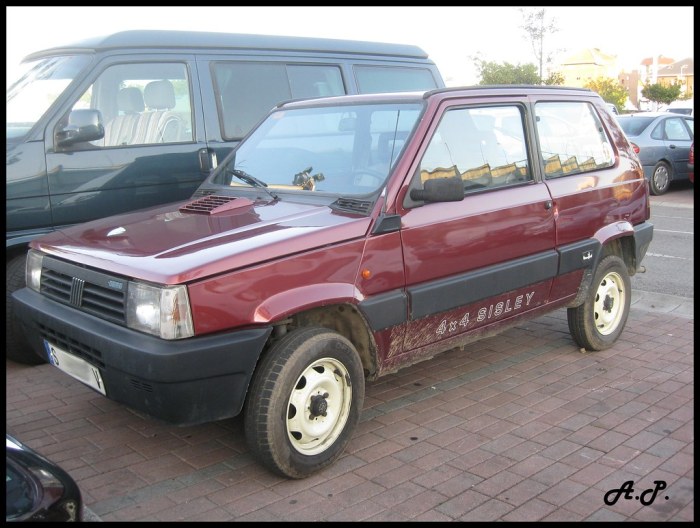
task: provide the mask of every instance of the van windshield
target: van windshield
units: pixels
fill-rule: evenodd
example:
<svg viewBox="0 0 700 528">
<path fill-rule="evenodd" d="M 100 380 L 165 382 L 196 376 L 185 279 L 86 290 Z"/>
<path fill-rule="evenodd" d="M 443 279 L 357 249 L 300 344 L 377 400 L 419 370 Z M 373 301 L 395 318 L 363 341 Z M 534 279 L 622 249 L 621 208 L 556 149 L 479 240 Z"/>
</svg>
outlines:
<svg viewBox="0 0 700 528">
<path fill-rule="evenodd" d="M 37 122 L 64 91 L 69 84 L 75 79 L 90 61 L 90 56 L 83 55 L 44 58 L 28 64 L 18 79 L 10 85 L 7 91 L 6 122 L 6 136 L 7 140 L 20 138 L 26 135 Z"/>
<path fill-rule="evenodd" d="M 270 114 L 262 124 L 238 146 L 234 154 L 214 177 L 212 183 L 229 186 L 252 185 L 235 176 L 244 172 L 265 183 L 272 191 L 311 191 L 347 195 L 360 195 L 373 193 L 382 187 L 424 108 L 422 104 L 412 102 L 329 106 L 308 108 L 283 109 Z"/>
</svg>

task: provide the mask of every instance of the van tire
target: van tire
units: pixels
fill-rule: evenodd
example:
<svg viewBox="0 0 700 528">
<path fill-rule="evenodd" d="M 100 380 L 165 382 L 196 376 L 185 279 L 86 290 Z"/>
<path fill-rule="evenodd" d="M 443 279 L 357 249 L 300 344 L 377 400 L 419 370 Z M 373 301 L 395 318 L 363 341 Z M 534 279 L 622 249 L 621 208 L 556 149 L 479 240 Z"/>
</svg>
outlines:
<svg viewBox="0 0 700 528">
<path fill-rule="evenodd" d="M 14 314 L 13 308 L 12 293 L 24 287 L 25 285 L 25 277 L 26 255 L 22 254 L 13 258 L 7 262 L 6 274 L 6 357 L 16 362 L 31 365 L 36 365 L 47 362 L 34 352 L 27 341 L 19 322 Z"/>
<path fill-rule="evenodd" d="M 631 283 L 626 265 L 622 259 L 615 255 L 610 255 L 603 258 L 597 266 L 591 287 L 583 304 L 567 310 L 567 316 L 570 333 L 575 342 L 581 347 L 589 351 L 599 351 L 609 348 L 615 343 L 625 326 L 629 314 L 631 301 Z"/>
<path fill-rule="evenodd" d="M 287 334 L 272 346 L 257 368 L 247 398 L 244 418 L 246 441 L 251 452 L 268 469 L 281 476 L 297 479 L 304 478 L 329 465 L 341 455 L 349 441 L 358 422 L 364 399 L 364 373 L 359 355 L 350 341 L 336 332 L 324 328 L 311 327 L 295 330 Z"/>
</svg>

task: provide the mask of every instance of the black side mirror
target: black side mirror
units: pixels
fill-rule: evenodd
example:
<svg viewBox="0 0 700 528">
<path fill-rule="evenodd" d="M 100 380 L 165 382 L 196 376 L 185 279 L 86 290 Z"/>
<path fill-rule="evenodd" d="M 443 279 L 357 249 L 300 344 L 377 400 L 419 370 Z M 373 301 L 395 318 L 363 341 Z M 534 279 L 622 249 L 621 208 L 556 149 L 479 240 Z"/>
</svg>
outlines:
<svg viewBox="0 0 700 528">
<path fill-rule="evenodd" d="M 460 201 L 464 199 L 464 183 L 460 177 L 451 177 L 447 178 L 438 178 L 425 180 L 423 189 L 412 189 L 410 192 L 410 198 L 415 201 L 434 202 Z"/>
<path fill-rule="evenodd" d="M 64 127 L 56 131 L 55 137 L 55 141 L 58 146 L 64 147 L 72 145 L 76 143 L 98 140 L 104 137 L 105 132 L 100 111 L 95 109 L 75 109 L 70 112 L 68 119 L 68 124 Z"/>
</svg>

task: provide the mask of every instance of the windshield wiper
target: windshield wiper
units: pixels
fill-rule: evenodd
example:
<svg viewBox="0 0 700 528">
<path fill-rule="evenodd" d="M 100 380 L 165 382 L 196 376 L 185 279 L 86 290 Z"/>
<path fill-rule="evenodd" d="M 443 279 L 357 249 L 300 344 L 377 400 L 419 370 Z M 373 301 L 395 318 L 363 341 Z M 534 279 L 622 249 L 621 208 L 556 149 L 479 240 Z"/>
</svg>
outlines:
<svg viewBox="0 0 700 528">
<path fill-rule="evenodd" d="M 260 188 L 262 189 L 275 200 L 278 200 L 278 196 L 270 191 L 268 188 L 268 184 L 242 170 L 238 169 L 232 169 L 228 168 L 227 171 L 242 181 L 253 187 Z"/>
</svg>

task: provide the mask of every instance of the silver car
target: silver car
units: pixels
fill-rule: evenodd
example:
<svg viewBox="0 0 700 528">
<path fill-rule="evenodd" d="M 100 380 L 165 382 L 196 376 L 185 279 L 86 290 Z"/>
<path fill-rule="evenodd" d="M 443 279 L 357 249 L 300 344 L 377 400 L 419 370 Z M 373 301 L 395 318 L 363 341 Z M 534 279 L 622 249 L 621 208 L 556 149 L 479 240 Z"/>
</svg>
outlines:
<svg viewBox="0 0 700 528">
<path fill-rule="evenodd" d="M 666 112 L 650 113 L 644 112 L 616 116 L 618 121 L 639 157 L 644 169 L 645 176 L 650 183 L 651 194 L 658 195 L 664 194 L 668 189 L 672 181 L 681 181 L 689 179 L 688 163 L 690 148 L 694 138 L 694 117 Z"/>
</svg>

